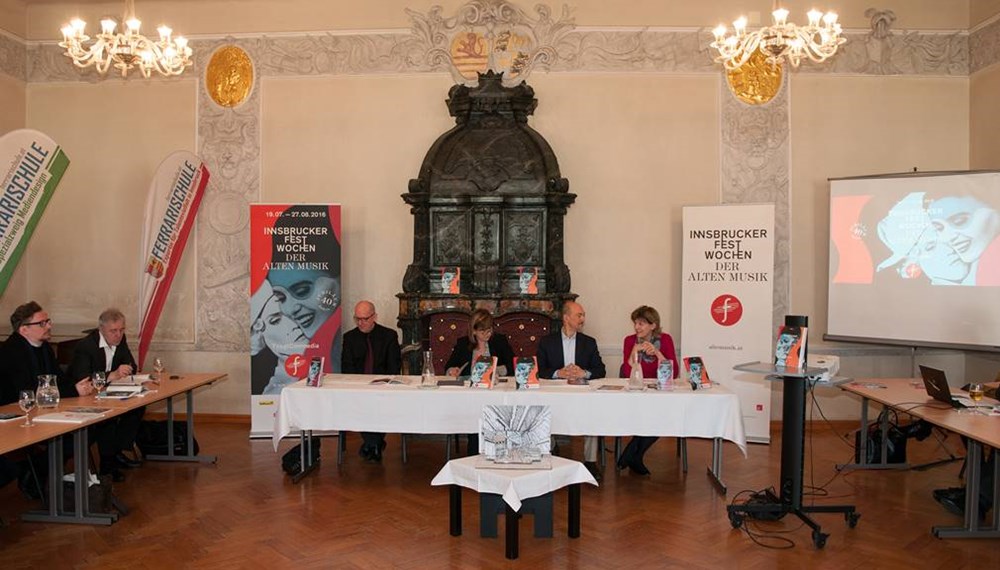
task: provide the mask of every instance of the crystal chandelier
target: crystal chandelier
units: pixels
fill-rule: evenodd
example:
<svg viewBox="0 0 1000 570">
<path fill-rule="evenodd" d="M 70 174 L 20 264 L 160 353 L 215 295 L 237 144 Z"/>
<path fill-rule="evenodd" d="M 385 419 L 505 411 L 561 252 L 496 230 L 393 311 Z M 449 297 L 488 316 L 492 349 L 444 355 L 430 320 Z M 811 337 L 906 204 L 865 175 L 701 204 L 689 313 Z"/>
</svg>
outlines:
<svg viewBox="0 0 1000 570">
<path fill-rule="evenodd" d="M 808 12 L 809 23 L 805 26 L 799 26 L 787 22 L 788 10 L 778 7 L 772 13 L 774 24 L 752 32 L 746 32 L 747 19 L 742 16 L 733 22 L 734 32 L 728 36 L 726 28 L 723 24 L 712 30 L 716 40 L 709 45 L 720 53 L 714 60 L 722 63 L 727 70 L 735 70 L 745 64 L 755 50 L 760 50 L 771 64 L 779 66 L 785 57 L 796 68 L 805 57 L 820 63 L 835 54 L 839 46 L 845 42 L 837 14 L 833 12 L 822 13 L 816 10 Z"/>
<path fill-rule="evenodd" d="M 89 46 L 90 37 L 85 34 L 85 22 L 77 18 L 62 27 L 63 41 L 57 44 L 66 50 L 63 54 L 71 58 L 77 67 L 86 68 L 93 65 L 100 74 L 105 74 L 112 66 L 121 72 L 123 79 L 135 67 L 148 79 L 153 71 L 165 76 L 181 75 L 192 63 L 191 58 L 192 51 L 184 37 L 171 38 L 172 29 L 164 25 L 158 28 L 160 41 L 153 41 L 139 33 L 141 22 L 135 17 L 134 0 L 126 0 L 126 10 L 124 16 L 124 28 L 120 33 L 115 32 L 118 22 L 111 18 L 101 19 L 101 31 Z"/>
</svg>

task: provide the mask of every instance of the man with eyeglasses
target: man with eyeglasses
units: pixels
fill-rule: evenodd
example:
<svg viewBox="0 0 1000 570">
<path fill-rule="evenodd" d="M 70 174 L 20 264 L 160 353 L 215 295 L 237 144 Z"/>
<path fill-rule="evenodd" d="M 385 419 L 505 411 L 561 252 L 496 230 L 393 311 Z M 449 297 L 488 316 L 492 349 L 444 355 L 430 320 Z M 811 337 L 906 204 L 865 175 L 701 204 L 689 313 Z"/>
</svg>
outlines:
<svg viewBox="0 0 1000 570">
<path fill-rule="evenodd" d="M 54 351 L 49 342 L 52 334 L 52 322 L 48 314 L 38 303 L 31 301 L 16 308 L 10 318 L 13 333 L 0 345 L 0 404 L 17 402 L 21 390 L 36 390 L 38 383 L 38 375 L 51 374 L 57 376 L 57 385 L 61 397 L 89 396 L 94 390 L 89 378 L 75 382 L 61 370 L 57 362 Z"/>
<path fill-rule="evenodd" d="M 108 308 L 100 314 L 97 329 L 92 331 L 75 345 L 69 372 L 69 378 L 87 382 L 95 372 L 105 372 L 108 381 L 119 381 L 129 378 L 138 368 L 125 336 L 126 324 L 125 315 L 117 308 Z M 97 427 L 95 436 L 100 455 L 100 472 L 111 476 L 114 482 L 122 482 L 125 478 L 120 470 L 138 467 L 141 463 L 123 453 L 132 449 L 146 408 L 141 407 L 103 422 Z"/>
<path fill-rule="evenodd" d="M 356 374 L 370 374 L 393 375 L 399 373 L 401 364 L 398 336 L 396 331 L 380 325 L 376 322 L 377 316 L 374 304 L 366 299 L 357 303 L 354 309 L 354 321 L 357 327 L 344 334 L 341 361 L 341 369 L 343 373 Z M 363 444 L 358 453 L 368 461 L 380 461 L 386 444 L 384 433 L 362 432 Z"/>
</svg>

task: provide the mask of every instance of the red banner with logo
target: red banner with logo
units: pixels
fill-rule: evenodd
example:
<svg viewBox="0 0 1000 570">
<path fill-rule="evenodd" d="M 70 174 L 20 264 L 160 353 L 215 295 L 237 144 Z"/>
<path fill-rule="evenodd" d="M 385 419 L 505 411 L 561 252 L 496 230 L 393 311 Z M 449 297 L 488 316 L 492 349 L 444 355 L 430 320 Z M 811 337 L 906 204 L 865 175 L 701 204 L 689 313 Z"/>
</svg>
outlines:
<svg viewBox="0 0 1000 570">
<path fill-rule="evenodd" d="M 189 151 L 177 151 L 168 156 L 159 166 L 151 183 L 146 206 L 142 244 L 142 271 L 139 288 L 140 322 L 137 364 L 142 367 L 160 316 L 188 239 L 209 178 L 209 172 L 201 159 Z"/>
</svg>

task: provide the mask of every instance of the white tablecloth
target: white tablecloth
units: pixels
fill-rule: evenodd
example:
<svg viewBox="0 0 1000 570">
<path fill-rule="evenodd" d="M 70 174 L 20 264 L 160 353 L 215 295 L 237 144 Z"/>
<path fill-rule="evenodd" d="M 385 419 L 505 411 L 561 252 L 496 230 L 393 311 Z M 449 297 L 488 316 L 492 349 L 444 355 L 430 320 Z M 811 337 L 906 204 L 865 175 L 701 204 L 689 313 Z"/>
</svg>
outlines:
<svg viewBox="0 0 1000 570">
<path fill-rule="evenodd" d="M 674 391 L 597 391 L 595 386 L 544 386 L 538 389 L 517 391 L 507 384 L 499 384 L 493 389 L 442 387 L 435 389 L 418 389 L 419 377 L 408 378 L 410 385 L 369 385 L 374 376 L 356 375 L 326 375 L 322 388 L 308 387 L 302 382 L 284 387 L 274 419 L 273 441 L 276 449 L 281 438 L 296 430 L 358 431 L 438 434 L 477 433 L 482 406 L 501 404 L 546 405 L 551 407 L 551 430 L 553 434 L 570 435 L 627 436 L 631 435 L 718 438 L 734 442 L 746 455 L 746 438 L 739 400 L 733 392 L 718 384 L 707 390 L 692 391 L 689 386 L 679 387 Z M 625 380 L 608 379 L 606 383 L 621 383 Z"/>
<path fill-rule="evenodd" d="M 489 493 L 501 495 L 504 501 L 515 511 L 519 511 L 523 500 L 541 496 L 569 485 L 581 483 L 597 484 L 595 479 L 582 463 L 555 456 L 551 456 L 551 469 L 476 469 L 477 464 L 481 462 L 481 456 L 473 456 L 449 461 L 433 479 L 430 485 L 457 485 L 474 490 L 480 493 Z"/>
</svg>

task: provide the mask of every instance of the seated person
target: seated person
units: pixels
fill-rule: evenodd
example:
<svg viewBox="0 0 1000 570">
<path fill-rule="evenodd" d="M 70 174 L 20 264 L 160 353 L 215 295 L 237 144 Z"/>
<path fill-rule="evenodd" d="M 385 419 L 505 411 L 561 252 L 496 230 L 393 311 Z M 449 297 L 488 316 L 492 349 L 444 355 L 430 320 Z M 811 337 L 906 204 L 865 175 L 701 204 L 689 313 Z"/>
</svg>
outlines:
<svg viewBox="0 0 1000 570">
<path fill-rule="evenodd" d="M 562 326 L 560 330 L 549 334 L 541 339 L 538 346 L 537 355 L 539 378 L 557 378 L 572 381 L 582 381 L 603 378 L 607 373 L 595 339 L 581 332 L 585 322 L 585 310 L 579 303 L 568 301 L 562 306 Z M 584 439 L 584 464 L 596 479 L 600 479 L 600 473 L 597 467 L 597 437 L 589 436 Z"/>
<path fill-rule="evenodd" d="M 662 332 L 659 313 L 653 308 L 645 305 L 637 308 L 630 314 L 635 334 L 625 337 L 623 348 L 624 361 L 620 369 L 620 376 L 624 378 L 631 377 L 633 363 L 637 363 L 641 368 L 643 378 L 656 378 L 659 364 L 667 359 L 672 363 L 673 378 L 677 378 L 679 369 L 673 341 L 670 335 Z M 643 462 L 644 453 L 656 442 L 657 437 L 635 436 L 630 441 L 620 456 L 617 464 L 619 469 L 629 468 L 635 473 L 648 476 L 649 472 Z"/>
<path fill-rule="evenodd" d="M 465 370 L 471 372 L 475 360 L 482 356 L 497 357 L 497 369 L 496 376 L 506 376 L 509 371 L 513 371 L 513 351 L 506 337 L 501 334 L 493 332 L 493 318 L 489 311 L 478 309 L 472 312 L 469 327 L 469 335 L 458 339 L 446 364 L 446 374 L 452 377 L 458 378 Z M 468 434 L 468 441 L 467 450 L 468 456 L 478 454 L 478 434 Z"/>
<path fill-rule="evenodd" d="M 124 379 L 135 373 L 138 367 L 125 338 L 126 322 L 124 314 L 116 308 L 108 308 L 99 315 L 98 328 L 90 333 L 76 344 L 68 374 L 70 378 L 81 382 L 88 381 L 95 372 L 106 372 L 108 382 Z M 119 469 L 137 467 L 140 463 L 123 452 L 132 450 L 145 410 L 143 406 L 103 422 L 93 429 L 100 456 L 100 473 L 110 475 L 116 483 L 123 481 L 124 477 Z"/>
<path fill-rule="evenodd" d="M 400 372 L 401 358 L 397 332 L 377 323 L 377 315 L 374 304 L 369 301 L 359 301 L 354 308 L 354 321 L 357 326 L 343 335 L 343 349 L 341 355 L 341 372 L 348 374 L 369 374 L 394 375 Z M 367 461 L 380 461 L 385 447 L 385 434 L 373 432 L 362 432 L 363 443 L 358 453 Z"/>
<path fill-rule="evenodd" d="M 94 390 L 89 378 L 74 382 L 62 371 L 57 362 L 53 348 L 50 344 L 52 324 L 47 312 L 36 302 L 32 301 L 16 307 L 10 318 L 13 333 L 0 345 L 0 404 L 18 402 L 20 390 L 36 390 L 38 386 L 38 376 L 44 374 L 56 375 L 60 396 L 65 398 L 90 395 Z"/>
<path fill-rule="evenodd" d="M 32 301 L 17 307 L 11 315 L 10 321 L 13 332 L 0 346 L 0 405 L 17 402 L 21 390 L 36 391 L 38 386 L 38 376 L 44 374 L 56 375 L 60 397 L 67 398 L 92 394 L 94 390 L 89 378 L 75 383 L 64 373 L 57 362 L 53 348 L 50 344 L 52 324 L 47 312 L 36 302 Z M 38 461 L 36 479 L 26 486 L 24 480 L 19 481 L 23 490 L 37 496 L 37 480 L 43 480 L 47 467 L 45 453 L 33 454 L 31 450 L 25 450 Z M 27 463 L 23 462 L 20 468 L 22 477 L 29 475 Z M 64 445 L 64 451 L 72 450 L 72 445 Z"/>
</svg>

